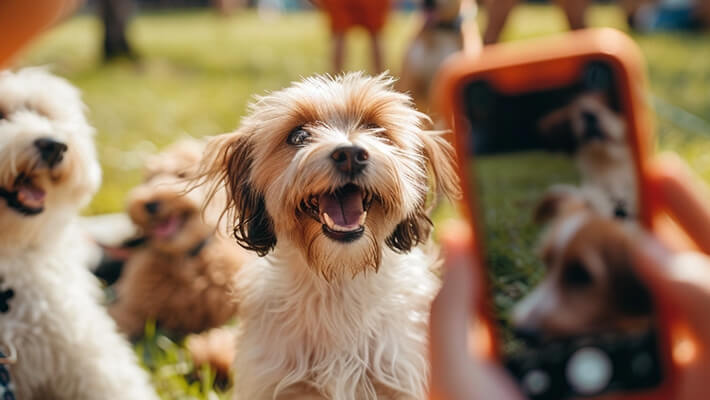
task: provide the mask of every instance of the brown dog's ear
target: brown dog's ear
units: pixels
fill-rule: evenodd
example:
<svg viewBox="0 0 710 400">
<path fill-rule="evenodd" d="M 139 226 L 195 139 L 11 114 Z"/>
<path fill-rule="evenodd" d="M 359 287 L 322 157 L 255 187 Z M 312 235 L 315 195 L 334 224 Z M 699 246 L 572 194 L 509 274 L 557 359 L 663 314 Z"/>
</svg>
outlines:
<svg viewBox="0 0 710 400">
<path fill-rule="evenodd" d="M 602 258 L 607 266 L 611 285 L 610 288 L 614 305 L 618 311 L 625 315 L 638 317 L 651 315 L 653 311 L 653 298 L 649 290 L 636 274 L 635 271 L 632 246 L 629 238 L 613 241 L 601 249 Z"/>
<path fill-rule="evenodd" d="M 233 235 L 239 245 L 262 256 L 272 249 L 276 243 L 276 237 L 273 228 L 273 222 L 266 209 L 263 195 L 256 190 L 251 182 L 251 174 L 253 159 L 253 145 L 247 135 L 240 131 L 230 134 L 220 135 L 209 142 L 202 161 L 200 179 L 201 183 L 207 183 L 212 185 L 206 204 L 215 198 L 220 191 L 225 191 L 227 197 L 224 211 L 230 218 L 233 224 Z"/>
<path fill-rule="evenodd" d="M 434 194 L 440 193 L 452 200 L 460 199 L 461 193 L 458 177 L 454 168 L 454 151 L 450 143 L 442 135 L 444 131 L 421 131 L 422 151 L 428 170 L 431 175 Z M 386 244 L 396 252 L 407 252 L 417 245 L 427 241 L 433 225 L 428 215 L 428 210 L 425 205 L 427 199 L 422 199 L 416 210 L 397 225 L 394 231 L 386 240 Z M 436 202 L 436 196 L 432 204 L 430 208 L 434 206 Z"/>
<path fill-rule="evenodd" d="M 578 188 L 568 185 L 555 185 L 548 190 L 543 197 L 537 204 L 533 212 L 533 219 L 535 223 L 542 224 L 547 222 L 552 219 L 564 214 L 590 209 L 588 202 Z"/>
<path fill-rule="evenodd" d="M 557 216 L 559 213 L 560 206 L 564 199 L 565 195 L 558 191 L 549 191 L 538 203 L 533 212 L 533 218 L 534 222 L 540 224 L 545 223 Z"/>
<path fill-rule="evenodd" d="M 429 170 L 432 175 L 435 193 L 441 193 L 448 198 L 455 201 L 461 197 L 461 189 L 458 177 L 454 167 L 455 159 L 455 154 L 452 146 L 443 135 L 447 132 L 445 131 L 422 131 L 421 137 L 423 145 L 423 154 L 426 160 Z"/>
<path fill-rule="evenodd" d="M 544 116 L 538 120 L 537 127 L 541 141 L 545 147 L 550 150 L 563 151 L 573 154 L 577 147 L 576 140 L 572 132 L 571 107 L 567 106 L 555 110 Z"/>
<path fill-rule="evenodd" d="M 402 253 L 407 252 L 419 244 L 425 242 L 429 237 L 430 232 L 433 225 L 423 208 L 419 207 L 414 213 L 398 224 L 393 233 L 387 238 L 385 243 L 394 251 Z"/>
</svg>

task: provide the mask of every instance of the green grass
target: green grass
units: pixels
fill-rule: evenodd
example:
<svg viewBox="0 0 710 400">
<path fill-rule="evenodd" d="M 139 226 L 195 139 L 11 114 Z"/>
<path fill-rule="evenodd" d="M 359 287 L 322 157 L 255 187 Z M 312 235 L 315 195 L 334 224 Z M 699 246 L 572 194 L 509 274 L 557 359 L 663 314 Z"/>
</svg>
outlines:
<svg viewBox="0 0 710 400">
<path fill-rule="evenodd" d="M 529 151 L 527 152 L 478 157 L 474 169 L 478 184 L 474 189 L 481 200 L 479 212 L 483 219 L 484 240 L 490 283 L 496 314 L 503 326 L 504 344 L 506 351 L 512 351 L 516 345 L 508 328 L 511 308 L 520 300 L 539 282 L 545 270 L 542 262 L 536 251 L 542 228 L 540 224 L 535 222 L 533 212 L 551 186 L 560 184 L 579 185 L 579 177 L 577 168 L 572 159 L 566 154 L 541 151 Z"/>
<path fill-rule="evenodd" d="M 42 36 L 20 59 L 19 65 L 51 64 L 57 73 L 68 78 L 82 90 L 90 111 L 90 117 L 98 132 L 97 143 L 104 172 L 104 185 L 85 213 L 91 214 L 122 210 L 126 192 L 139 181 L 143 158 L 183 135 L 202 136 L 234 130 L 252 94 L 280 88 L 301 77 L 330 70 L 329 42 L 326 21 L 322 16 L 311 12 L 291 14 L 275 19 L 262 19 L 252 12 L 239 13 L 229 17 L 220 17 L 210 12 L 171 12 L 137 16 L 130 28 L 130 39 L 142 57 L 138 63 L 118 62 L 105 65 L 99 60 L 100 28 L 98 21 L 90 16 L 78 16 Z M 657 119 L 658 148 L 678 150 L 706 180 L 710 180 L 710 127 L 686 116 L 685 111 L 710 120 L 710 35 L 663 34 L 636 38 L 649 64 L 650 88 L 656 100 L 652 103 L 664 117 Z M 183 378 L 194 374 L 180 344 L 169 341 L 164 335 L 155 334 L 136 347 L 151 368 L 156 385 L 166 399 L 213 399 L 219 396 L 208 389 L 210 380 L 194 381 Z M 503 40 L 533 37 L 566 29 L 563 16 L 556 8 L 545 6 L 525 6 L 514 11 Z M 417 28 L 418 20 L 415 15 L 395 15 L 385 33 L 387 65 L 396 74 L 407 42 Z M 367 40 L 362 31 L 352 34 L 348 69 L 368 69 Z M 625 28 L 623 15 L 613 6 L 597 6 L 589 12 L 592 25 Z M 514 258 L 514 253 L 501 248 L 499 255 Z M 438 216 L 452 214 L 450 207 Z"/>
</svg>

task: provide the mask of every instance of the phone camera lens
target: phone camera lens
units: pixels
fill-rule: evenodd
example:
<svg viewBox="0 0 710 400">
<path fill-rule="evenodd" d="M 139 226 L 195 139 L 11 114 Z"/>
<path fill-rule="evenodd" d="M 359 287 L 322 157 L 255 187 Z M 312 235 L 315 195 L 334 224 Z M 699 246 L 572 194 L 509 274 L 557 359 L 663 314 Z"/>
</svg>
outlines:
<svg viewBox="0 0 710 400">
<path fill-rule="evenodd" d="M 531 396 L 538 396 L 543 394 L 549 390 L 550 386 L 550 376 L 546 372 L 536 369 L 529 372 L 523 377 L 522 382 L 523 387 L 527 393 Z"/>
<path fill-rule="evenodd" d="M 584 395 L 591 395 L 599 393 L 605 389 L 611 380 L 613 369 L 611 360 L 607 354 L 598 348 L 587 347 L 577 351 L 569 358 L 566 368 L 566 377 L 571 387 L 578 393 Z"/>
<path fill-rule="evenodd" d="M 634 375 L 638 377 L 645 377 L 652 373 L 654 369 L 654 363 L 651 355 L 646 352 L 643 352 L 634 356 L 631 362 L 631 370 Z"/>
</svg>

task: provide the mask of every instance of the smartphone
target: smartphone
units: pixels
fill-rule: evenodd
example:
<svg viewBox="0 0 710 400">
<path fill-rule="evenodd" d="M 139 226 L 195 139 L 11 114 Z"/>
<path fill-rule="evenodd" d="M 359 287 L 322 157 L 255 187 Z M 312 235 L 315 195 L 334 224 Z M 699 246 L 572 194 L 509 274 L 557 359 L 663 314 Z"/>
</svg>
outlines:
<svg viewBox="0 0 710 400">
<path fill-rule="evenodd" d="M 531 399 L 564 399 L 628 394 L 635 398 L 654 399 L 669 398 L 670 357 L 668 338 L 652 295 L 634 271 L 633 239 L 651 227 L 652 214 L 644 176 L 650 134 L 643 99 L 645 84 L 640 53 L 634 43 L 621 32 L 604 29 L 577 32 L 547 39 L 486 47 L 476 59 L 462 56 L 449 62 L 439 78 L 440 98 L 453 124 L 460 174 L 464 188 L 464 207 L 473 226 L 481 280 L 487 282 L 481 308 L 493 335 L 495 353 Z"/>
</svg>

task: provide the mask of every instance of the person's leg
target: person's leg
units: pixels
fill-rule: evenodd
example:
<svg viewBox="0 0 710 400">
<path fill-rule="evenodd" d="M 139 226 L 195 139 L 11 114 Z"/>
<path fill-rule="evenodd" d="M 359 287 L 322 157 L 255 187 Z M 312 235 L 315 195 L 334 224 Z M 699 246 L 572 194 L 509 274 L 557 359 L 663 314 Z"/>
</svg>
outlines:
<svg viewBox="0 0 710 400">
<path fill-rule="evenodd" d="M 487 24 L 483 39 L 484 44 L 492 44 L 497 42 L 504 27 L 507 19 L 511 10 L 517 4 L 518 0 L 486 0 Z"/>
<path fill-rule="evenodd" d="M 334 40 L 334 44 L 333 63 L 334 73 L 337 74 L 343 71 L 344 63 L 345 41 L 345 32 L 335 32 L 333 35 Z"/>
<path fill-rule="evenodd" d="M 373 63 L 374 68 L 376 73 L 380 73 L 384 71 L 383 51 L 379 33 L 374 33 L 374 32 L 370 34 Z"/>
<path fill-rule="evenodd" d="M 559 0 L 560 5 L 566 16 L 571 30 L 583 29 L 586 28 L 585 14 L 589 4 L 589 0 Z"/>
</svg>

